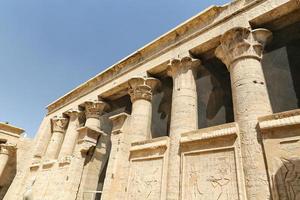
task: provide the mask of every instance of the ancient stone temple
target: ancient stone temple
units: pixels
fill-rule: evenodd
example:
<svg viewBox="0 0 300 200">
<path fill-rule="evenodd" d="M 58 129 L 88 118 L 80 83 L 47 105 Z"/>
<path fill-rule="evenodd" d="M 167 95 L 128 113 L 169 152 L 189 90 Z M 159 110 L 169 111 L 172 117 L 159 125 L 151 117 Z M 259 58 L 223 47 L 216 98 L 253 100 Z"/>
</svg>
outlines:
<svg viewBox="0 0 300 200">
<path fill-rule="evenodd" d="M 237 0 L 222 6 L 212 6 L 117 63 L 76 88 L 48 106 L 48 112 L 43 121 L 30 149 L 28 158 L 17 170 L 16 175 L 5 195 L 5 200 L 156 200 L 300 200 L 300 0 Z M 5 159 L 0 158 L 0 170 Z"/>
</svg>

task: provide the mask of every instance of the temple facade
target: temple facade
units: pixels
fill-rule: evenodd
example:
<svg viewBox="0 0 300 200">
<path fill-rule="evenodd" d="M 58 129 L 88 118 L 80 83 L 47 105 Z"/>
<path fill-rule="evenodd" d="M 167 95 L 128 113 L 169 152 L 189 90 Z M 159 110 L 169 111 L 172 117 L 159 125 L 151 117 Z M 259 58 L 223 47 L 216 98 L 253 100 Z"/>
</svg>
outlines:
<svg viewBox="0 0 300 200">
<path fill-rule="evenodd" d="M 295 200 L 300 199 L 300 28 L 300 0 L 237 0 L 222 6 L 212 6 L 120 61 L 47 106 L 47 113 L 42 122 L 36 137 L 30 146 L 25 161 L 21 163 L 11 184 L 3 200 L 180 200 Z M 0 152 L 0 175 L 5 160 Z"/>
</svg>

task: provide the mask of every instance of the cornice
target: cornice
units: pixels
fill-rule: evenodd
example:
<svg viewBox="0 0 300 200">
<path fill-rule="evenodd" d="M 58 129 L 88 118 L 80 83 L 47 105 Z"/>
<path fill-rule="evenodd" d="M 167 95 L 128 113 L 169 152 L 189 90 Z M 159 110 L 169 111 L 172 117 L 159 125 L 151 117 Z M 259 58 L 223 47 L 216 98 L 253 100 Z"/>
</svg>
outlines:
<svg viewBox="0 0 300 200">
<path fill-rule="evenodd" d="M 24 130 L 15 126 L 1 122 L 0 123 L 0 131 L 2 131 L 6 133 L 15 135 L 20 136 L 24 131 Z"/>
<path fill-rule="evenodd" d="M 271 115 L 265 116 L 258 118 L 260 130 L 269 130 L 284 127 L 298 125 L 300 125 L 300 109 L 295 109 L 297 110 L 285 111 L 287 112 L 276 113 Z"/>
<path fill-rule="evenodd" d="M 190 19 L 148 44 L 126 57 L 89 80 L 47 106 L 48 114 L 50 114 L 58 110 L 66 105 L 75 101 L 89 93 L 113 81 L 117 78 L 165 53 L 187 41 L 191 40 L 228 20 L 260 3 L 267 1 L 268 0 L 237 0 L 223 6 L 212 6 Z"/>
<path fill-rule="evenodd" d="M 182 134 L 181 136 L 180 143 L 182 144 L 190 142 L 199 141 L 208 140 L 225 137 L 229 137 L 232 136 L 237 137 L 238 133 L 238 127 L 237 123 L 233 122 L 234 123 L 229 123 L 217 126 L 201 129 L 194 131 Z"/>
</svg>

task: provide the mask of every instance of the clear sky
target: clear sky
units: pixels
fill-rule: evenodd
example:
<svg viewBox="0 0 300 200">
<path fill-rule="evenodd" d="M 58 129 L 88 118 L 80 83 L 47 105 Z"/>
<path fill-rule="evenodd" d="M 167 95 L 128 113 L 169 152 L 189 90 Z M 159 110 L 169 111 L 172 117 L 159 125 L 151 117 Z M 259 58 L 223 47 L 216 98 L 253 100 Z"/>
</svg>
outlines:
<svg viewBox="0 0 300 200">
<path fill-rule="evenodd" d="M 0 0 L 0 89 L 1 93 L 0 104 L 0 121 L 7 121 L 11 124 L 24 128 L 29 137 L 34 137 L 41 121 L 46 112 L 45 107 L 50 103 L 124 57 L 211 5 L 222 5 L 229 0 L 212 0 L 208 1 L 200 0 L 67 0 Z"/>
</svg>

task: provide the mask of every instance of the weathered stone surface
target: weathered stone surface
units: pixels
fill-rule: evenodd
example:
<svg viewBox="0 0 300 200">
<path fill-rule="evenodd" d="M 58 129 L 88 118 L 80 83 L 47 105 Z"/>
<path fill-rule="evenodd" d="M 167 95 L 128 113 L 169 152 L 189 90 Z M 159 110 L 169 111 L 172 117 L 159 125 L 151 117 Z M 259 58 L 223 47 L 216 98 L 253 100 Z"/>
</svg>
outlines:
<svg viewBox="0 0 300 200">
<path fill-rule="evenodd" d="M 263 133 L 263 141 L 266 153 L 268 171 L 270 179 L 270 183 L 272 191 L 272 197 L 274 200 L 289 199 L 296 199 L 300 198 L 299 181 L 300 163 L 299 165 L 300 134 L 299 129 L 300 131 L 300 110 L 288 111 L 290 112 L 279 113 L 259 118 L 259 126 Z"/>
<path fill-rule="evenodd" d="M 197 94 L 195 78 L 197 69 L 200 67 L 201 62 L 190 57 L 185 57 L 181 59 L 172 59 L 170 62 L 167 74 L 172 77 L 173 81 L 172 106 L 171 114 L 170 131 L 170 158 L 168 172 L 168 199 L 179 199 L 179 192 L 180 184 L 179 186 L 180 168 L 180 163 L 179 142 L 181 134 L 189 131 L 198 130 L 198 115 Z"/>
<path fill-rule="evenodd" d="M 245 174 L 247 197 L 249 199 L 270 199 L 270 194 L 266 170 L 266 166 L 264 158 L 263 149 L 261 142 L 261 134 L 257 128 L 257 118 L 264 115 L 271 114 L 272 110 L 269 98 L 261 63 L 260 62 L 262 57 L 265 44 L 270 40 L 272 33 L 265 29 L 250 30 L 242 27 L 237 27 L 226 32 L 221 38 L 221 45 L 216 49 L 216 54 L 226 65 L 230 72 L 232 88 L 234 112 L 235 119 L 239 125 L 241 136 L 241 148 L 243 160 L 243 169 Z"/>
<path fill-rule="evenodd" d="M 282 99 L 274 105 L 291 103 L 284 101 L 283 94 L 293 95 L 293 106 L 284 105 L 280 108 L 295 109 L 300 102 L 300 92 L 297 55 L 290 52 L 300 50 L 299 41 L 300 5 L 298 0 L 237 0 L 222 6 L 212 6 L 83 84 L 48 106 L 48 112 L 42 122 L 34 142 L 20 137 L 21 129 L 0 123 L 0 198 L 7 200 L 33 199 L 38 200 L 79 200 L 92 199 L 113 200 L 128 199 L 174 200 L 259 199 L 299 199 L 299 176 L 300 171 L 299 154 L 299 130 L 300 124 L 299 109 L 273 115 L 269 94 L 277 94 L 270 99 Z M 288 80 L 289 91 L 282 93 L 283 86 L 275 93 L 271 93 L 266 86 L 264 65 L 268 67 L 268 78 L 273 77 L 272 67 L 277 67 L 276 80 L 267 80 L 268 85 L 278 80 L 273 89 L 292 74 L 293 80 Z M 4 147 L 11 145 L 17 148 L 9 153 Z M 284 51 L 285 68 L 280 67 L 281 60 Z M 261 63 L 265 51 L 269 56 Z M 295 66 L 287 70 L 291 63 Z"/>
</svg>

